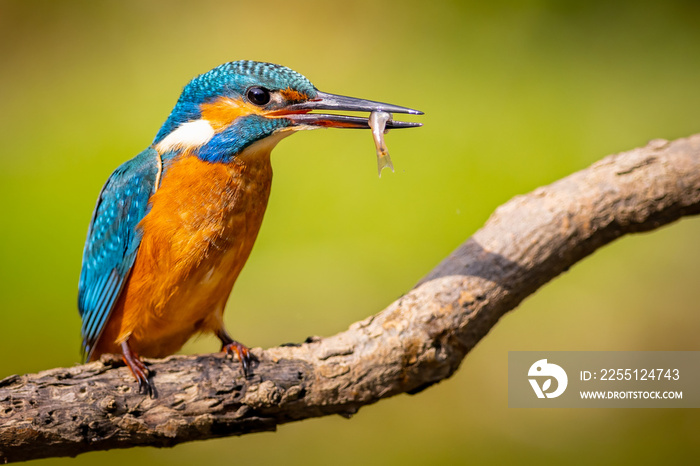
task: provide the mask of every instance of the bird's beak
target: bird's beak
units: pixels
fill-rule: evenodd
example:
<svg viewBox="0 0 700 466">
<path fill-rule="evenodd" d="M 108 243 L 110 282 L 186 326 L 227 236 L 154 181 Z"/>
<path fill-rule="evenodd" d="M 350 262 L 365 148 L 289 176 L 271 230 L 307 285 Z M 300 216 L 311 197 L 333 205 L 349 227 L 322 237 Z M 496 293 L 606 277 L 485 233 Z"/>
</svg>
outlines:
<svg viewBox="0 0 700 466">
<path fill-rule="evenodd" d="M 319 91 L 314 99 L 285 107 L 279 116 L 292 120 L 297 126 L 308 126 L 346 128 L 366 129 L 370 128 L 367 118 L 356 116 L 315 113 L 308 113 L 314 110 L 348 111 L 357 112 L 370 112 L 381 111 L 389 113 L 400 113 L 418 115 L 423 115 L 421 111 L 395 105 L 350 97 L 325 93 Z M 406 128 L 422 126 L 421 123 L 388 120 L 385 128 Z"/>
</svg>

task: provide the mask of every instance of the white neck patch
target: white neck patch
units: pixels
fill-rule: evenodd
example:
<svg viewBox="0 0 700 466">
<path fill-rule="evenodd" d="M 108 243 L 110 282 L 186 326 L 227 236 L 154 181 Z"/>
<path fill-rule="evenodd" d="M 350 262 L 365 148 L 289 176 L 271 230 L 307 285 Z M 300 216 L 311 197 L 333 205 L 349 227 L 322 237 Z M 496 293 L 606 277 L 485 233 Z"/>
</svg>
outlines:
<svg viewBox="0 0 700 466">
<path fill-rule="evenodd" d="M 192 148 L 196 148 L 208 143 L 215 134 L 215 131 L 208 120 L 201 119 L 188 122 L 182 124 L 170 133 L 155 146 L 156 150 L 161 154 L 165 153 L 172 150 Z"/>
</svg>

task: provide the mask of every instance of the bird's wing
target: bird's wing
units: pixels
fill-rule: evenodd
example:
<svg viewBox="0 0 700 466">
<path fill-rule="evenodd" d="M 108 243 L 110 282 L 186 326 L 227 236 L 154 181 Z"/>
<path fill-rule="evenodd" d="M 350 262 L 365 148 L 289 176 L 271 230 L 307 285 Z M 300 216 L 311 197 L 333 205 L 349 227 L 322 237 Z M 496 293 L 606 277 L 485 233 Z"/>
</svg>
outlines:
<svg viewBox="0 0 700 466">
<path fill-rule="evenodd" d="M 129 273 L 134 263 L 142 235 L 138 225 L 150 209 L 149 200 L 155 190 L 159 170 L 160 158 L 154 148 L 148 148 L 131 160 L 122 165 L 114 171 L 101 191 L 97 201 L 89 228 L 85 245 L 79 287 L 78 306 L 82 321 L 82 347 L 85 358 L 89 359 L 96 343 L 122 290 Z"/>
</svg>

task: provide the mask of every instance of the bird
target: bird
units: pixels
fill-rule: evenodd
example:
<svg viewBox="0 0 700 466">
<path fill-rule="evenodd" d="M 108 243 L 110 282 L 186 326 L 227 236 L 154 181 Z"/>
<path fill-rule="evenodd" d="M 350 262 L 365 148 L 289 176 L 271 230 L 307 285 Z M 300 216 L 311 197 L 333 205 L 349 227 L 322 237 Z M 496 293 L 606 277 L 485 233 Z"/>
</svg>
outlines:
<svg viewBox="0 0 700 466">
<path fill-rule="evenodd" d="M 270 152 L 284 138 L 300 130 L 323 128 L 369 129 L 367 117 L 311 112 L 320 110 L 364 112 L 380 111 L 420 115 L 420 111 L 395 105 L 321 92 L 303 75 L 285 66 L 262 62 L 243 60 L 225 63 L 192 79 L 183 89 L 177 103 L 147 148 L 117 168 L 101 189 L 91 218 L 84 248 L 78 290 L 78 308 L 81 318 L 82 352 L 85 361 L 97 360 L 104 354 L 120 354 L 136 380 L 139 392 L 154 395 L 154 386 L 142 357 L 161 358 L 177 352 L 192 335 L 211 332 L 221 341 L 223 353 L 239 359 L 245 376 L 249 376 L 253 358 L 248 348 L 231 337 L 224 326 L 223 312 L 234 283 L 248 258 L 259 231 L 270 193 L 272 174 Z M 422 125 L 415 122 L 390 121 L 386 128 L 408 128 Z"/>
</svg>

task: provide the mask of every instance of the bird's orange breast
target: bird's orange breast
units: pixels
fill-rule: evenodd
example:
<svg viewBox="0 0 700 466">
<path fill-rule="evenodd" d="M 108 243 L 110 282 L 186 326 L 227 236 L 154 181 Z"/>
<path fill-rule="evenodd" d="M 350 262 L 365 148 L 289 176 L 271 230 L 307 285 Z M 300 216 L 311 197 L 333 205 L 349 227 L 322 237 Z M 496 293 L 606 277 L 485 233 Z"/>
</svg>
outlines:
<svg viewBox="0 0 700 466">
<path fill-rule="evenodd" d="M 227 164 L 205 162 L 192 155 L 181 156 L 168 166 L 158 189 L 151 199 L 151 209 L 139 225 L 143 232 L 141 244 L 129 278 L 92 356 L 95 360 L 104 352 L 119 352 L 119 344 L 127 339 L 133 350 L 144 356 L 159 357 L 174 353 L 195 333 L 201 331 L 215 331 L 222 327 L 222 313 L 233 285 L 250 253 L 259 230 L 269 197 L 272 174 L 269 157 L 271 148 L 263 147 L 246 153 Z"/>
</svg>

